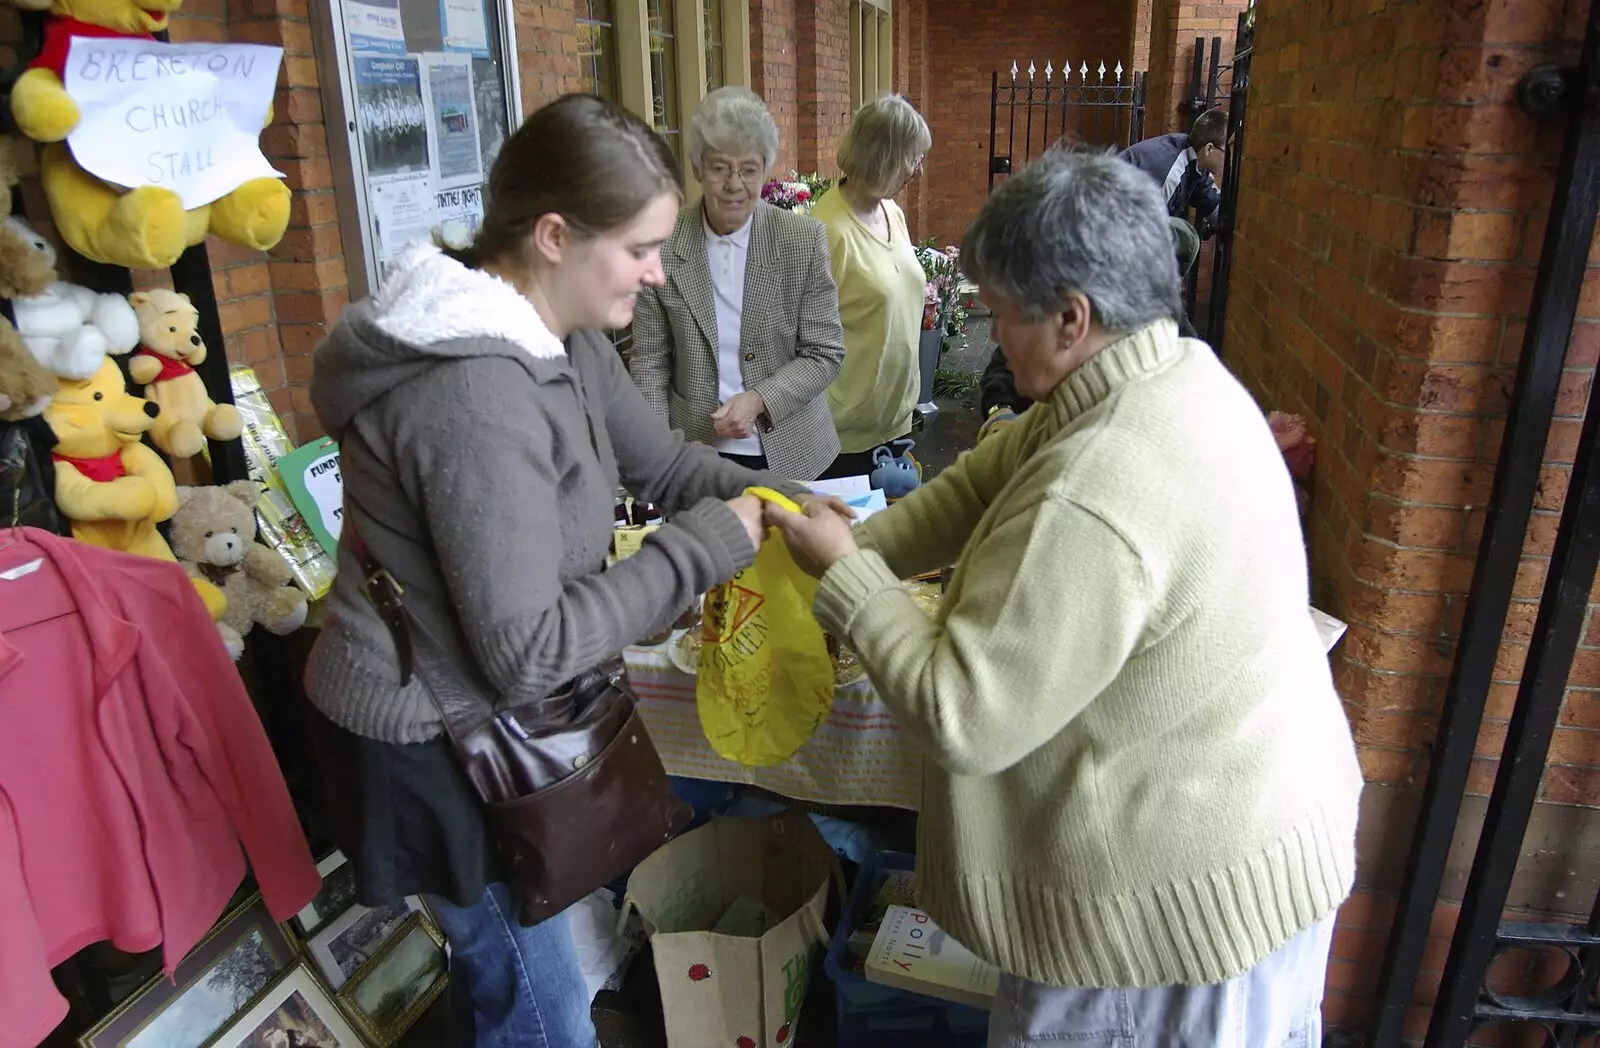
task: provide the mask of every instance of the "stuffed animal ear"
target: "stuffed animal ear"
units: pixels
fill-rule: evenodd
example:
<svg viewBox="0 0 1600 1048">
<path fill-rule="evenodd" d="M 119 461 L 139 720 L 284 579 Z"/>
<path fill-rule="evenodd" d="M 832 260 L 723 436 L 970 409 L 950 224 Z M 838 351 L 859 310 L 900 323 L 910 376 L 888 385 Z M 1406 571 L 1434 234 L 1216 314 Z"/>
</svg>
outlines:
<svg viewBox="0 0 1600 1048">
<path fill-rule="evenodd" d="M 129 294 L 127 297 L 128 303 L 136 309 L 146 305 L 150 300 L 150 295 L 146 292 L 142 291 L 138 291 Z"/>
<path fill-rule="evenodd" d="M 261 492 L 255 482 L 248 480 L 240 480 L 232 482 L 226 486 L 227 493 L 250 507 L 254 508 L 260 499 Z"/>
<path fill-rule="evenodd" d="M 196 495 L 200 488 L 191 486 L 180 486 L 176 488 L 176 494 L 179 506 L 185 506 Z"/>
</svg>

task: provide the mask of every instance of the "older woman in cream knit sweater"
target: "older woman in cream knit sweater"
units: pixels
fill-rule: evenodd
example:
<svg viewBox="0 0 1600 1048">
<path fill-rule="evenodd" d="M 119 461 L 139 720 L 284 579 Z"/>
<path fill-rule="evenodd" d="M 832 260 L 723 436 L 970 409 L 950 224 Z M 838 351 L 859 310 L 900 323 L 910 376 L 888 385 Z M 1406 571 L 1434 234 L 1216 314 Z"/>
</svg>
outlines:
<svg viewBox="0 0 1600 1048">
<path fill-rule="evenodd" d="M 1335 911 L 1352 886 L 1360 770 L 1308 603 L 1306 568 L 1291 482 L 1260 409 L 1204 343 L 1178 337 L 1179 282 L 1158 187 L 1114 157 L 1058 151 L 994 193 L 965 238 L 963 264 L 993 311 L 995 334 L 1032 409 L 912 496 L 854 530 L 828 513 L 799 516 L 768 508 L 800 564 L 822 578 L 814 609 L 824 626 L 857 651 L 879 691 L 929 757 L 919 831 L 917 899 L 939 926 L 1005 972 L 992 1013 L 990 1043 L 1265 1048 L 1320 1043 L 1320 1003 Z M 924 616 L 898 580 L 952 563 L 957 567 L 937 620 Z"/>
</svg>

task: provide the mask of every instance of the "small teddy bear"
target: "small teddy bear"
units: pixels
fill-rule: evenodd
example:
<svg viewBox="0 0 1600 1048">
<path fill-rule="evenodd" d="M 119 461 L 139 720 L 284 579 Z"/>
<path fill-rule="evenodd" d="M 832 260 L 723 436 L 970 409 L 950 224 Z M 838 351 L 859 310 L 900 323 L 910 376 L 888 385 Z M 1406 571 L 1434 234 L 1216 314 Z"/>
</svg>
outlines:
<svg viewBox="0 0 1600 1048">
<path fill-rule="evenodd" d="M 36 416 L 44 411 L 57 389 L 58 381 L 55 375 L 38 362 L 11 324 L 0 318 L 0 422 L 15 421 Z"/>
<path fill-rule="evenodd" d="M 122 355 L 132 350 L 139 342 L 139 325 L 132 306 L 120 295 L 95 292 L 82 286 L 58 280 L 51 283 L 39 294 L 14 297 L 12 303 L 16 328 L 38 361 L 63 380 L 85 381 L 95 377 L 107 355 Z M 52 269 L 56 262 L 55 248 L 20 219 L 10 215 L 2 220 L 6 233 L 28 238 L 34 250 L 46 258 Z"/>
<path fill-rule="evenodd" d="M 291 570 L 280 555 L 255 540 L 256 524 L 254 509 L 261 495 L 253 482 L 241 479 L 225 486 L 179 487 L 179 508 L 169 527 L 174 553 L 192 577 L 202 577 L 225 592 L 227 608 L 218 624 L 219 632 L 235 660 L 244 650 L 243 638 L 257 623 L 276 635 L 287 635 L 305 623 L 308 607 L 305 596 L 291 584 Z"/>
<path fill-rule="evenodd" d="M 198 332 L 199 313 L 187 295 L 163 289 L 136 292 L 127 298 L 138 318 L 141 344 L 128 363 L 132 381 L 145 386 L 145 396 L 162 409 L 151 435 L 157 446 L 175 458 L 188 458 L 203 450 L 206 438 L 230 440 L 242 435 L 242 419 L 234 405 L 214 403 L 195 367 L 204 361 L 208 351 Z"/>
</svg>

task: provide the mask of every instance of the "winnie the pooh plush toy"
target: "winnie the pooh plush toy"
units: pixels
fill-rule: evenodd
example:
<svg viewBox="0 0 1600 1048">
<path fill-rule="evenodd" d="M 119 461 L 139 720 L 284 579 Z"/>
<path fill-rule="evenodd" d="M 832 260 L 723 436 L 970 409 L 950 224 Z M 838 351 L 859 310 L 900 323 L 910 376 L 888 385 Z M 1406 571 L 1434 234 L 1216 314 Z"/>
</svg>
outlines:
<svg viewBox="0 0 1600 1048">
<path fill-rule="evenodd" d="M 11 89 L 11 108 L 17 127 L 30 139 L 45 144 L 40 163 L 41 179 L 56 226 L 67 244 L 87 259 L 133 269 L 170 268 L 187 247 L 202 243 L 208 233 L 253 251 L 275 247 L 288 225 L 291 191 L 275 178 L 252 178 L 213 203 L 186 211 L 178 194 L 147 184 L 125 191 L 91 175 L 76 164 L 65 141 L 81 120 L 78 105 L 66 91 L 62 78 L 73 37 L 150 39 L 167 28 L 170 14 L 182 5 L 180 0 L 55 0 L 50 7 L 41 51 Z"/>
<path fill-rule="evenodd" d="M 252 481 L 236 481 L 225 486 L 178 487 L 179 508 L 169 529 L 175 554 L 192 577 L 202 578 L 223 589 L 228 608 L 217 624 L 224 642 L 236 659 L 243 652 L 243 638 L 256 623 L 281 637 L 299 628 L 306 620 L 308 605 L 305 596 L 291 584 L 291 570 L 280 555 L 255 540 L 256 524 L 254 509 L 261 493 Z"/>
<path fill-rule="evenodd" d="M 151 434 L 158 448 L 179 459 L 199 454 L 207 439 L 230 440 L 241 436 L 243 420 L 234 406 L 214 403 L 195 367 L 206 359 L 207 349 L 197 332 L 199 313 L 187 295 L 157 288 L 128 296 L 140 323 L 141 346 L 129 360 L 129 375 L 134 382 L 145 386 L 145 397 L 161 407 Z"/>
<path fill-rule="evenodd" d="M 160 408 L 126 392 L 121 369 L 108 357 L 91 379 L 64 382 L 43 414 L 58 442 L 53 452 L 56 480 L 55 500 L 59 510 L 71 523 L 73 538 L 91 545 L 169 561 L 177 560 L 155 525 L 172 517 L 179 507 L 175 479 L 157 454 L 139 441 L 153 425 Z M 200 578 L 194 585 L 215 620 L 227 609 L 223 591 Z"/>
</svg>

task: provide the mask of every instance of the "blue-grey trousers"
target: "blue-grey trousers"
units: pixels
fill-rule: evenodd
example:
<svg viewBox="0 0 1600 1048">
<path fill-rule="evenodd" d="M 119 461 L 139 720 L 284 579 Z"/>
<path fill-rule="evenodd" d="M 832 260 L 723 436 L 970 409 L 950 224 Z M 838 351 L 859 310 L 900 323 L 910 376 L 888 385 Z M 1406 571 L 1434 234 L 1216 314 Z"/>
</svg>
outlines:
<svg viewBox="0 0 1600 1048">
<path fill-rule="evenodd" d="M 1053 988 L 1002 974 L 991 1015 L 988 1048 L 1307 1048 L 1318 1048 L 1321 1042 L 1321 1007 L 1334 923 L 1332 918 L 1306 929 L 1248 972 L 1221 984 L 1130 989 Z"/>
</svg>

